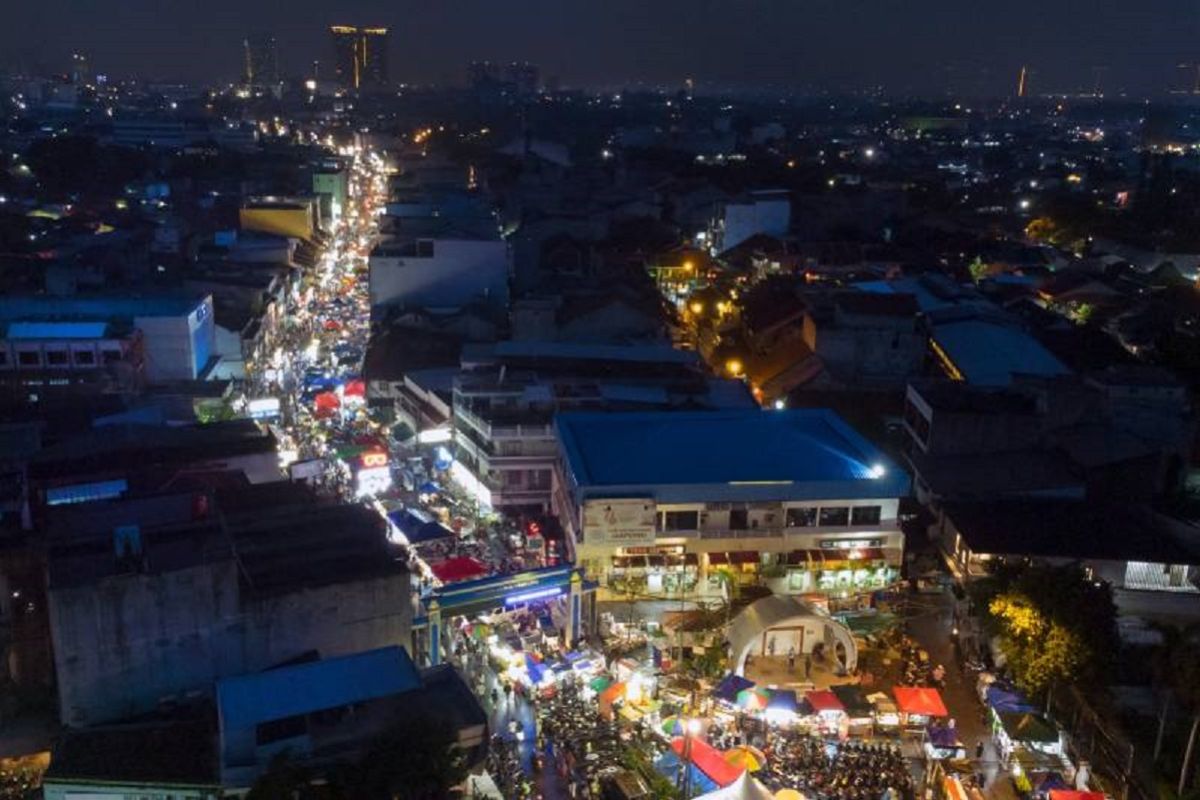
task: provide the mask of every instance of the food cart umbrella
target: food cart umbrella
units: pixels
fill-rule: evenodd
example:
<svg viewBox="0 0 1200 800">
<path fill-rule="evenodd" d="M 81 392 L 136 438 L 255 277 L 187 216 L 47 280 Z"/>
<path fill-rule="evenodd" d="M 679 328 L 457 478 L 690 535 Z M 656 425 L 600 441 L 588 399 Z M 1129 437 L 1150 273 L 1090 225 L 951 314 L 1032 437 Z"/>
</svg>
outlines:
<svg viewBox="0 0 1200 800">
<path fill-rule="evenodd" d="M 789 788 L 785 788 L 778 791 L 774 796 L 774 800 L 805 800 L 804 794 L 795 789 Z"/>
<path fill-rule="evenodd" d="M 767 760 L 765 754 L 753 746 L 747 745 L 742 745 L 725 752 L 724 757 L 727 763 L 751 772 L 756 772 L 762 769 Z"/>
<path fill-rule="evenodd" d="M 605 675 L 601 675 L 594 678 L 589 682 L 589 686 L 593 691 L 600 692 L 607 688 L 611 683 L 611 679 Z"/>
<path fill-rule="evenodd" d="M 673 736 L 677 736 L 682 735 L 685 731 L 682 720 L 677 716 L 669 716 L 663 720 L 661 727 L 664 733 Z"/>
<path fill-rule="evenodd" d="M 762 710 L 766 708 L 770 699 L 770 695 L 766 690 L 756 688 L 752 689 L 745 689 L 737 693 L 737 705 L 748 710 Z"/>
<path fill-rule="evenodd" d="M 937 690 L 929 687 L 894 686 L 893 693 L 898 708 L 902 713 L 928 716 L 943 717 L 948 716 L 948 712 Z"/>
</svg>

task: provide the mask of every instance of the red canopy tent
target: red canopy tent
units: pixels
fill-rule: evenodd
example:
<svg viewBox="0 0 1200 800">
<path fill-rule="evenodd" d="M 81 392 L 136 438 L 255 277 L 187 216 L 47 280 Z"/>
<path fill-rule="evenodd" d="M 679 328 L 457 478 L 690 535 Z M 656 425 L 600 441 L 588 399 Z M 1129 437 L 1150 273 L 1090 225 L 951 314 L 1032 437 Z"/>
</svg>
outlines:
<svg viewBox="0 0 1200 800">
<path fill-rule="evenodd" d="M 1050 800 L 1105 800 L 1105 794 L 1100 792 L 1069 790 L 1051 790 L 1049 793 Z"/>
<path fill-rule="evenodd" d="M 462 556 L 450 558 L 431 565 L 430 568 L 437 578 L 444 583 L 450 583 L 468 580 L 486 575 L 488 571 L 486 566 L 474 558 Z"/>
<path fill-rule="evenodd" d="M 834 693 L 829 690 L 811 690 L 806 693 L 805 698 L 812 707 L 815 712 L 835 712 L 844 711 L 845 707 Z"/>
<path fill-rule="evenodd" d="M 916 687 L 894 686 L 893 691 L 898 710 L 903 713 L 939 717 L 948 716 L 948 712 L 937 690 L 929 687 Z"/>
<path fill-rule="evenodd" d="M 729 786 L 744 772 L 744 768 L 735 766 L 726 762 L 721 752 L 701 739 L 692 737 L 688 759 L 707 776 L 721 787 Z M 684 748 L 685 742 L 683 737 L 675 737 L 671 744 L 672 749 L 682 760 L 684 756 Z"/>
<path fill-rule="evenodd" d="M 359 379 L 355 379 L 347 382 L 344 387 L 343 391 L 343 395 L 349 397 L 364 397 L 366 389 L 364 380 Z"/>
<path fill-rule="evenodd" d="M 335 415 L 340 406 L 340 400 L 334 392 L 323 392 L 316 395 L 313 400 L 314 406 L 314 414 L 319 417 Z"/>
</svg>

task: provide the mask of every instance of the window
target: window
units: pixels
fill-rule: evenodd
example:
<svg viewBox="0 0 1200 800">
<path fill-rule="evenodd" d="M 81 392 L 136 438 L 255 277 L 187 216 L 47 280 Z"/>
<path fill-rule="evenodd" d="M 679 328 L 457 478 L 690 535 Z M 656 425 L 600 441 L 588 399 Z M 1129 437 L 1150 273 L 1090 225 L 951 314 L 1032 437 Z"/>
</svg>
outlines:
<svg viewBox="0 0 1200 800">
<path fill-rule="evenodd" d="M 668 531 L 689 531 L 698 529 L 698 511 L 666 511 L 663 515 L 663 524 L 662 529 Z"/>
<path fill-rule="evenodd" d="M 852 508 L 851 515 L 851 523 L 854 525 L 874 525 L 879 523 L 881 519 L 881 506 L 860 506 Z"/>
<path fill-rule="evenodd" d="M 21 366 L 40 366 L 40 354 L 36 351 L 23 351 L 18 353 L 18 364 Z"/>
<path fill-rule="evenodd" d="M 102 352 L 102 360 L 104 364 L 114 364 L 121 360 L 121 354 L 119 350 L 107 349 Z"/>
<path fill-rule="evenodd" d="M 729 526 L 730 530 L 744 530 L 748 528 L 748 511 L 745 509 L 735 509 L 730 511 Z"/>
<path fill-rule="evenodd" d="M 846 526 L 849 522 L 849 507 L 821 507 L 819 514 L 819 525 L 823 527 L 828 526 Z"/>
<path fill-rule="evenodd" d="M 61 350 L 48 350 L 45 355 L 47 364 L 51 366 L 64 366 L 68 364 L 68 352 Z"/>
<path fill-rule="evenodd" d="M 786 511 L 786 527 L 811 527 L 816 525 L 817 512 L 817 508 L 788 508 Z"/>
<path fill-rule="evenodd" d="M 74 354 L 74 360 L 76 365 L 81 366 L 91 366 L 95 364 L 95 352 L 88 350 L 90 351 L 76 351 Z"/>
</svg>

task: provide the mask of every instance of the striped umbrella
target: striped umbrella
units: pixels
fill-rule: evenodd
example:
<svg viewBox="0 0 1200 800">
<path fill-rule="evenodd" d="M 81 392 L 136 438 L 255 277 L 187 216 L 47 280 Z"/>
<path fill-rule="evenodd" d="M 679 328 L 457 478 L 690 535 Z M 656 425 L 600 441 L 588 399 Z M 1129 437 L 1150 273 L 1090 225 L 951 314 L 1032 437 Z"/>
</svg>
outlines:
<svg viewBox="0 0 1200 800">
<path fill-rule="evenodd" d="M 746 745 L 742 745 L 725 752 L 723 757 L 726 762 L 732 765 L 746 770 L 750 772 L 758 772 L 766 763 L 766 756 L 761 751 L 754 747 Z"/>
<path fill-rule="evenodd" d="M 684 734 L 685 730 L 682 720 L 677 716 L 668 716 L 662 722 L 662 730 L 667 734 L 673 736 L 680 736 Z"/>
<path fill-rule="evenodd" d="M 764 710 L 767 706 L 770 698 L 770 694 L 767 690 L 755 688 L 751 688 L 740 691 L 737 696 L 737 705 L 742 708 L 748 710 Z"/>
</svg>

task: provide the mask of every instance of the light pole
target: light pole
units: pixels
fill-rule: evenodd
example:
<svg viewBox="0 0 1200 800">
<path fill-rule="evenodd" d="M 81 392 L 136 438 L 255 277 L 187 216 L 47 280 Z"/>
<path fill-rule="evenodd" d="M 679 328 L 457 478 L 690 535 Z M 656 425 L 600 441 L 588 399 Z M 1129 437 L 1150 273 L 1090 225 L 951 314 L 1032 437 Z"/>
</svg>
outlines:
<svg viewBox="0 0 1200 800">
<path fill-rule="evenodd" d="M 691 759 L 693 739 L 701 732 L 701 720 L 694 718 L 686 720 L 683 752 L 683 800 L 691 800 Z"/>
</svg>

